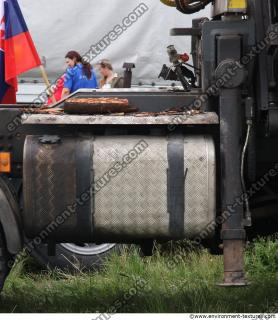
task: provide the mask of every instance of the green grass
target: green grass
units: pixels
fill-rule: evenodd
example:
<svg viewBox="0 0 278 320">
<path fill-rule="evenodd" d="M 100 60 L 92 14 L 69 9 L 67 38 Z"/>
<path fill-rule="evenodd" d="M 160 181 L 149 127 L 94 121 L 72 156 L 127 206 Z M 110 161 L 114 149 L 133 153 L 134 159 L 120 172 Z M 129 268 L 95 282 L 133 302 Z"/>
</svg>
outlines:
<svg viewBox="0 0 278 320">
<path fill-rule="evenodd" d="M 103 270 L 98 273 L 69 275 L 58 271 L 53 272 L 41 270 L 34 266 L 34 262 L 29 258 L 20 261 L 13 269 L 4 289 L 0 303 L 0 312 L 99 312 L 106 313 L 113 307 L 113 312 L 187 312 L 191 313 L 206 312 L 278 312 L 278 239 L 275 237 L 267 239 L 260 239 L 249 246 L 246 258 L 246 266 L 248 278 L 251 282 L 250 286 L 243 288 L 220 288 L 215 285 L 222 278 L 222 257 L 213 256 L 204 251 L 188 249 L 183 243 L 179 243 L 172 247 L 168 246 L 156 251 L 155 255 L 150 258 L 141 258 L 135 248 L 127 249 L 120 255 L 114 255 L 107 262 Z M 139 287 L 136 283 L 141 278 L 141 283 Z M 127 292 L 131 292 L 128 298 L 126 296 Z"/>
</svg>

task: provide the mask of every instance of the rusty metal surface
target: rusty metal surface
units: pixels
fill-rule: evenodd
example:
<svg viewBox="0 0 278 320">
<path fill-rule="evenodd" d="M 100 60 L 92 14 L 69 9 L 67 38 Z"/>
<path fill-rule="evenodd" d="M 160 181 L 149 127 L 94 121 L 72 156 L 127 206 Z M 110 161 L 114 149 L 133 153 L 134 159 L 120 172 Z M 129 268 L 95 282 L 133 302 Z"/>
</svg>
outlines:
<svg viewBox="0 0 278 320">
<path fill-rule="evenodd" d="M 64 112 L 68 114 L 78 114 L 93 115 L 98 114 L 125 113 L 133 113 L 138 111 L 138 109 L 131 106 L 128 99 L 124 99 L 109 97 L 103 97 L 101 98 L 76 98 L 68 99 L 64 104 Z"/>
<path fill-rule="evenodd" d="M 23 111 L 26 114 L 39 114 L 56 115 L 60 115 L 64 114 L 64 113 L 63 109 L 59 108 L 53 108 L 43 107 L 41 108 L 23 108 L 22 112 Z"/>
<path fill-rule="evenodd" d="M 185 114 L 163 115 L 154 116 L 145 114 L 121 115 L 108 116 L 98 115 L 91 116 L 71 115 L 62 115 L 40 114 L 24 114 L 22 118 L 23 124 L 27 124 L 62 125 L 176 125 L 192 125 L 196 124 L 209 125 L 219 124 L 219 119 L 217 114 L 213 112 L 209 112 L 207 113 L 203 113 L 192 115 Z"/>
<path fill-rule="evenodd" d="M 245 277 L 244 268 L 244 264 L 242 258 L 244 254 L 245 246 L 245 241 L 241 240 L 223 240 L 224 247 L 224 282 L 218 285 L 226 287 L 242 286 L 246 286 L 248 284 Z"/>
</svg>

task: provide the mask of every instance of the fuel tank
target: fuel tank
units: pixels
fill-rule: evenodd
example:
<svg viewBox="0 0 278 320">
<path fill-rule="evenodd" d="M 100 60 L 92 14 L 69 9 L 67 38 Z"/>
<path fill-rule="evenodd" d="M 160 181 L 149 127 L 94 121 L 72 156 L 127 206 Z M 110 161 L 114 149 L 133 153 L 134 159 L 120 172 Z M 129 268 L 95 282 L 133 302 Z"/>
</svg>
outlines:
<svg viewBox="0 0 278 320">
<path fill-rule="evenodd" d="M 67 242 L 81 241 L 88 242 L 134 242 L 146 239 L 168 240 L 173 239 L 194 238 L 202 234 L 206 239 L 214 235 L 213 227 L 207 228 L 215 221 L 216 205 L 216 191 L 215 148 L 213 140 L 210 136 L 198 135 L 182 135 L 176 134 L 169 136 L 86 136 L 80 137 L 46 136 L 28 136 L 25 141 L 24 154 L 24 208 L 23 217 L 25 233 L 30 238 L 41 237 L 44 241 Z"/>
</svg>

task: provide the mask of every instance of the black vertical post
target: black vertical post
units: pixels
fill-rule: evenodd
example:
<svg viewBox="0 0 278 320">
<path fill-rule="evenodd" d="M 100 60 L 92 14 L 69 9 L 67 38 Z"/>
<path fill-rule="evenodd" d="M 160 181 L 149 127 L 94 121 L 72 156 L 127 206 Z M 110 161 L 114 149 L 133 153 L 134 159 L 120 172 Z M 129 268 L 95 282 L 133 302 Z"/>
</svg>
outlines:
<svg viewBox="0 0 278 320">
<path fill-rule="evenodd" d="M 245 233 L 243 222 L 243 206 L 241 198 L 242 194 L 242 190 L 240 174 L 240 161 L 242 145 L 241 146 L 242 126 L 242 111 L 240 90 L 236 89 L 222 89 L 220 96 L 220 120 L 221 168 L 221 189 L 222 209 L 223 221 L 221 237 L 222 235 L 224 254 L 224 281 L 223 285 L 229 286 L 238 285 L 245 285 L 244 268 L 244 259 Z"/>
<path fill-rule="evenodd" d="M 123 68 L 125 69 L 124 74 L 124 88 L 131 88 L 132 84 L 132 69 L 136 68 L 135 67 L 135 64 L 131 63 L 124 63 Z"/>
<path fill-rule="evenodd" d="M 216 72 L 217 78 L 226 75 L 226 81 L 222 86 L 219 93 L 220 138 L 221 194 L 221 205 L 223 220 L 221 237 L 223 241 L 224 257 L 224 281 L 222 285 L 227 286 L 239 286 L 246 285 L 244 270 L 244 256 L 245 240 L 246 236 L 244 228 L 244 211 L 242 198 L 241 169 L 241 157 L 243 137 L 243 106 L 241 94 L 242 84 L 244 81 L 244 71 L 232 67 L 240 60 L 242 53 L 242 39 L 240 35 L 228 35 L 217 37 L 217 66 Z M 230 79 L 228 76 L 230 70 Z"/>
</svg>

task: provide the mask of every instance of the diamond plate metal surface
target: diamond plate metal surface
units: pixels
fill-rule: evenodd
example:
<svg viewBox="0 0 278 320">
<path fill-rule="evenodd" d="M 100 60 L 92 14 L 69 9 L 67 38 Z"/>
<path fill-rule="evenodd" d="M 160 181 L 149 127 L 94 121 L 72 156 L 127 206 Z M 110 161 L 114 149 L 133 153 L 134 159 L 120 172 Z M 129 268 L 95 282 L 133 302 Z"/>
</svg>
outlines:
<svg viewBox="0 0 278 320">
<path fill-rule="evenodd" d="M 78 222 L 81 213 L 75 213 L 60 226 L 54 233 L 61 241 L 72 241 L 83 236 L 89 239 L 132 240 L 171 238 L 176 236 L 170 230 L 170 214 L 168 210 L 167 180 L 168 160 L 168 138 L 164 136 L 98 136 L 94 138 L 89 137 L 90 145 L 87 152 L 93 157 L 92 166 L 88 171 L 95 188 L 94 198 L 87 197 L 90 202 L 93 225 L 92 230 L 86 232 L 80 229 Z M 24 214 L 25 225 L 30 232 L 39 232 L 65 210 L 69 204 L 75 203 L 77 198 L 77 167 L 79 163 L 76 156 L 78 140 L 73 138 L 63 138 L 61 144 L 55 145 L 41 145 L 36 137 L 28 137 L 28 147 L 25 151 L 25 158 L 27 165 L 24 172 L 25 179 L 26 199 L 29 211 Z M 205 136 L 184 136 L 184 165 L 186 172 L 184 197 L 185 201 L 184 226 L 183 238 L 192 238 L 200 236 L 207 238 L 213 236 L 214 228 L 208 228 L 215 219 L 216 206 L 215 155 L 214 143 L 211 137 Z M 145 148 L 137 149 L 140 141 L 145 143 Z M 129 161 L 124 163 L 123 159 L 129 154 Z"/>
<path fill-rule="evenodd" d="M 215 154 L 213 141 L 209 137 L 201 136 L 185 137 L 185 166 L 188 170 L 185 182 L 185 233 L 186 237 L 192 238 L 199 235 L 200 233 L 205 232 L 208 225 L 215 220 L 215 215 L 216 211 L 215 204 L 215 190 L 216 186 L 215 175 Z M 210 229 L 206 232 L 208 237 L 212 235 Z"/>
<path fill-rule="evenodd" d="M 95 201 L 95 212 L 94 216 L 95 228 L 97 234 L 106 234 L 118 236 L 123 234 L 129 237 L 141 238 L 154 237 L 159 234 L 162 235 L 168 235 L 169 218 L 167 211 L 167 144 L 165 138 L 147 137 L 148 148 L 141 154 L 130 164 L 125 167 L 102 189 L 96 194 Z M 94 145 L 94 160 L 95 180 L 99 179 L 102 175 L 118 161 L 121 162 L 123 157 L 130 152 L 143 137 L 115 137 L 111 138 L 96 138 Z"/>
<path fill-rule="evenodd" d="M 118 237 L 122 235 L 132 238 L 145 238 L 170 237 L 169 226 L 169 214 L 167 210 L 167 170 L 168 166 L 167 153 L 167 139 L 163 137 L 145 137 L 149 147 L 132 162 L 107 183 L 102 183 L 103 187 L 95 196 L 95 210 L 94 214 L 95 230 L 97 234 L 103 236 L 107 234 Z M 185 224 L 184 237 L 191 238 L 202 232 L 215 217 L 215 155 L 213 142 L 210 138 L 202 136 L 185 137 L 185 166 L 188 172 L 185 181 Z M 123 158 L 143 137 L 119 137 L 110 138 L 104 137 L 96 139 L 94 143 L 94 156 L 93 163 L 96 181 L 101 178 L 116 162 L 120 162 Z M 208 236 L 212 235 L 210 230 Z"/>
</svg>

